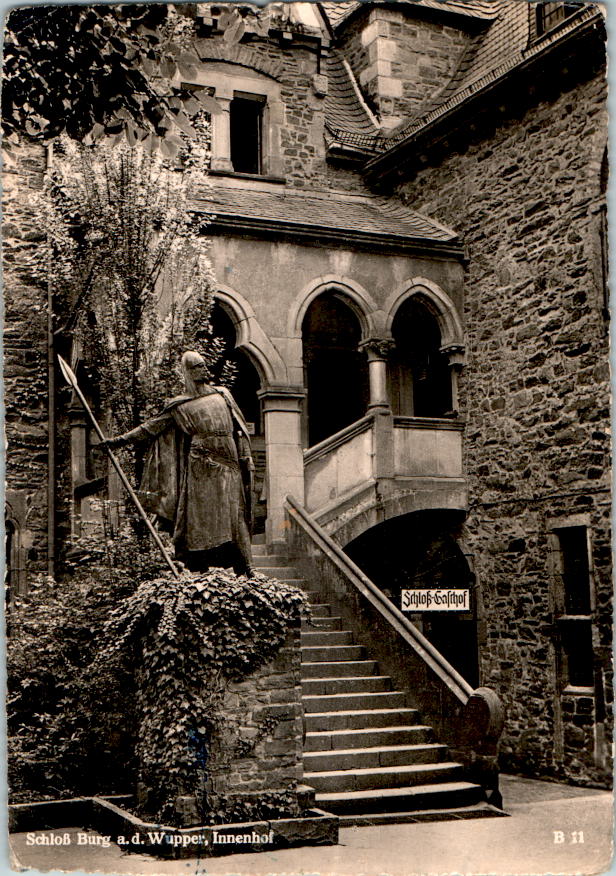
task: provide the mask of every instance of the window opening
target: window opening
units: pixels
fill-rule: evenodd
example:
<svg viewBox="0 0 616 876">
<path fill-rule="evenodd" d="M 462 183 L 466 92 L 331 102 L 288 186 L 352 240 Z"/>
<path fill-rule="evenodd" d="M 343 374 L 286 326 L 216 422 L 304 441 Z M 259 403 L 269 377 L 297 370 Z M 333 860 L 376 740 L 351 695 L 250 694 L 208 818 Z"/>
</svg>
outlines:
<svg viewBox="0 0 616 876">
<path fill-rule="evenodd" d="M 591 581 L 587 530 L 585 526 L 572 526 L 557 530 L 561 564 L 561 598 L 560 602 L 562 613 L 557 619 L 560 630 L 566 683 L 573 686 L 590 687 L 594 684 L 593 669 L 592 617 Z"/>
<path fill-rule="evenodd" d="M 537 36 L 541 36 L 554 28 L 568 17 L 577 12 L 580 8 L 580 4 L 574 3 L 552 2 L 539 2 L 536 7 L 535 11 L 536 19 L 536 30 Z"/>
<path fill-rule="evenodd" d="M 15 543 L 15 524 L 10 520 L 5 520 L 5 609 L 9 607 L 14 597 L 15 583 L 15 565 L 14 561 Z"/>
<path fill-rule="evenodd" d="M 234 171 L 239 173 L 256 174 L 262 174 L 262 146 L 264 98 L 257 95 L 249 95 L 236 92 L 230 106 L 230 125 L 231 161 Z"/>
</svg>

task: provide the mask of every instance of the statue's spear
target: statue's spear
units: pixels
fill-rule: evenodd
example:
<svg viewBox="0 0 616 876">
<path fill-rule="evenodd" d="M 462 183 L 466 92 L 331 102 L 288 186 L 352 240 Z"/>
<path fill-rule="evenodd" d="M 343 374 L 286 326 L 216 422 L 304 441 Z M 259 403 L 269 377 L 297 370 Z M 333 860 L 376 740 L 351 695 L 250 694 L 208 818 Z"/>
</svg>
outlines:
<svg viewBox="0 0 616 876">
<path fill-rule="evenodd" d="M 152 524 L 120 465 L 116 457 L 108 446 L 104 445 L 111 461 L 134 504 L 137 509 L 175 578 L 179 579 L 180 576 L 168 552 L 162 542 L 158 533 Z M 105 441 L 105 437 L 91 409 L 78 384 L 76 376 L 66 361 L 58 354 L 58 359 L 63 376 L 72 387 L 82 404 L 95 430 L 101 441 Z"/>
</svg>

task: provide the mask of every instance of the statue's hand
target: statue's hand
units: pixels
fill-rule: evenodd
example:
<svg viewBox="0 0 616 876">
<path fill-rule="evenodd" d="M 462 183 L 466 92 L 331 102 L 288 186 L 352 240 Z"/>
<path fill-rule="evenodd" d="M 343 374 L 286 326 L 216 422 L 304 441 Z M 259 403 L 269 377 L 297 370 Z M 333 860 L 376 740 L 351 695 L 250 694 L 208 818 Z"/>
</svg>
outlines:
<svg viewBox="0 0 616 876">
<path fill-rule="evenodd" d="M 127 443 L 125 438 L 122 436 L 118 436 L 116 437 L 110 437 L 105 439 L 100 442 L 99 446 L 111 449 L 111 448 L 124 446 Z"/>
</svg>

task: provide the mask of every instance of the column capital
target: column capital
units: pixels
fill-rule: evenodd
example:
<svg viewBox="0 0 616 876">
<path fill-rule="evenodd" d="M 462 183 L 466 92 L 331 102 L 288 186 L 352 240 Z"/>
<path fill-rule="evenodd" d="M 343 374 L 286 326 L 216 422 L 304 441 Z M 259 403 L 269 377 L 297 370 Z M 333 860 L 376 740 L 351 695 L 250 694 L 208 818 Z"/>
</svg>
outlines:
<svg viewBox="0 0 616 876">
<path fill-rule="evenodd" d="M 391 338 L 371 338 L 363 341 L 359 344 L 359 349 L 366 353 L 369 361 L 376 360 L 386 361 L 395 346 L 395 341 Z"/>
<path fill-rule="evenodd" d="M 263 405 L 263 413 L 275 410 L 294 411 L 299 411 L 302 403 L 306 395 L 306 390 L 300 386 L 282 386 L 270 385 L 258 391 L 257 394 Z"/>
<path fill-rule="evenodd" d="M 440 352 L 448 358 L 450 367 L 461 367 L 464 365 L 465 355 L 465 348 L 463 344 L 459 343 L 451 343 L 441 347 Z"/>
</svg>

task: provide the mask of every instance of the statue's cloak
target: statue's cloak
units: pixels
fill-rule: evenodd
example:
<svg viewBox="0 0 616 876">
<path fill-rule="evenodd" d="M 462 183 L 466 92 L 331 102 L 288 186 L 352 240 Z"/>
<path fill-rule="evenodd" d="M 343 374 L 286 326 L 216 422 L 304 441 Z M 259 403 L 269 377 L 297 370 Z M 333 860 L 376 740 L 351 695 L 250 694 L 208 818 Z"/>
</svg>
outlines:
<svg viewBox="0 0 616 876">
<path fill-rule="evenodd" d="M 213 390 L 202 396 L 179 396 L 167 404 L 161 413 L 142 424 L 142 428 L 152 440 L 145 458 L 139 496 L 146 511 L 156 514 L 172 533 L 176 549 L 183 551 L 204 551 L 229 542 L 248 544 L 247 511 L 250 504 L 250 489 L 241 466 L 251 459 L 247 426 L 235 402 L 226 390 Z"/>
</svg>

